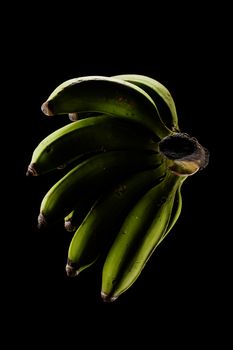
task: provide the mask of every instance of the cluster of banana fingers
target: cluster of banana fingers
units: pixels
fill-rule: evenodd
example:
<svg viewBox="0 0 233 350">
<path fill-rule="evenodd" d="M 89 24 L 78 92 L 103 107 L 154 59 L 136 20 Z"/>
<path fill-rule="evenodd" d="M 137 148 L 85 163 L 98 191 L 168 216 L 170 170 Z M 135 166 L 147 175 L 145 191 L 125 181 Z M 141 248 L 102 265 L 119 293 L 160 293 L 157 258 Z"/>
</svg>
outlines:
<svg viewBox="0 0 233 350">
<path fill-rule="evenodd" d="M 100 256 L 104 258 L 101 293 L 103 300 L 113 302 L 136 281 L 155 249 L 171 230 L 180 216 L 182 207 L 181 187 L 187 177 L 204 168 L 208 162 L 208 151 L 194 138 L 179 130 L 177 114 L 174 100 L 166 87 L 151 77 L 135 74 L 111 76 L 84 76 L 68 80 L 56 87 L 40 108 L 46 116 L 69 115 L 67 124 L 53 132 L 40 142 L 33 152 L 26 175 L 38 176 L 59 169 L 63 169 L 63 174 L 48 191 L 41 202 L 38 224 L 39 228 L 51 225 L 56 222 L 62 220 L 66 230 L 73 232 L 68 251 L 66 270 L 68 276 L 76 276 L 82 271 L 94 264 Z"/>
</svg>

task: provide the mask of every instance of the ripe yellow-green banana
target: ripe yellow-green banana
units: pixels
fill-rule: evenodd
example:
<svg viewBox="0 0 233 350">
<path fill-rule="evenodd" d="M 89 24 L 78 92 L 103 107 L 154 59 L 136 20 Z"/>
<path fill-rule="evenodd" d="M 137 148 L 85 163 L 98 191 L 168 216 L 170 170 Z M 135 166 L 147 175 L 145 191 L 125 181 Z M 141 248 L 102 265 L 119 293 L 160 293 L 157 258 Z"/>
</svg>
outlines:
<svg viewBox="0 0 233 350">
<path fill-rule="evenodd" d="M 133 120 L 150 129 L 155 135 L 161 139 L 167 135 L 171 134 L 171 130 L 165 126 L 159 115 L 157 107 L 149 95 L 142 89 L 134 84 L 122 80 L 104 76 L 85 76 L 71 79 L 70 79 L 58 85 L 42 105 L 41 108 L 44 114 L 50 116 L 58 114 L 67 114 L 75 112 L 81 113 L 92 112 L 116 116 Z"/>
<path fill-rule="evenodd" d="M 169 223 L 173 206 L 176 191 L 182 178 L 168 171 L 166 176 L 162 182 L 148 191 L 135 205 L 126 217 L 108 253 L 103 267 L 102 278 L 102 286 L 101 295 L 104 301 L 113 302 L 133 284 L 139 276 L 164 233 L 165 233 Z"/>
<path fill-rule="evenodd" d="M 103 194 L 95 203 L 75 233 L 69 246 L 68 257 L 66 268 L 68 276 L 75 276 L 80 272 L 93 264 L 106 247 L 108 246 L 112 239 L 114 234 L 127 213 L 138 199 L 148 190 L 161 182 L 165 175 L 166 170 L 164 164 L 162 164 L 155 169 L 142 171 L 130 176 L 118 184 L 113 186 L 110 190 Z"/>
<path fill-rule="evenodd" d="M 94 155 L 72 169 L 69 172 L 53 185 L 44 197 L 41 203 L 40 212 L 38 219 L 38 227 L 42 227 L 46 225 L 46 223 L 53 222 L 65 217 L 71 212 L 74 207 L 76 202 L 87 195 L 87 193 L 92 192 L 97 194 L 105 191 L 107 186 L 115 182 L 120 178 L 136 171 L 156 168 L 161 162 L 161 156 L 156 153 L 144 151 L 110 151 Z"/>
<path fill-rule="evenodd" d="M 175 104 L 174 100 L 169 90 L 162 84 L 158 81 L 150 77 L 144 75 L 136 74 L 123 74 L 119 75 L 113 76 L 115 78 L 124 80 L 134 84 L 138 86 L 143 89 L 147 93 L 148 93 L 156 105 L 158 109 L 160 116 L 164 123 L 170 130 L 178 132 L 179 130 L 178 122 L 178 118 Z"/>
<path fill-rule="evenodd" d="M 93 153 L 104 152 L 110 150 L 147 150 L 154 150 L 158 148 L 158 144 L 155 139 L 152 133 L 138 124 L 131 120 L 106 115 L 102 115 L 97 117 L 90 117 L 86 119 L 82 119 L 64 126 L 53 132 L 43 139 L 34 150 L 28 169 L 28 175 L 37 175 L 46 173 L 57 168 L 61 168 L 70 163 L 75 159 L 81 156 L 81 161 L 83 155 L 88 155 Z"/>
</svg>

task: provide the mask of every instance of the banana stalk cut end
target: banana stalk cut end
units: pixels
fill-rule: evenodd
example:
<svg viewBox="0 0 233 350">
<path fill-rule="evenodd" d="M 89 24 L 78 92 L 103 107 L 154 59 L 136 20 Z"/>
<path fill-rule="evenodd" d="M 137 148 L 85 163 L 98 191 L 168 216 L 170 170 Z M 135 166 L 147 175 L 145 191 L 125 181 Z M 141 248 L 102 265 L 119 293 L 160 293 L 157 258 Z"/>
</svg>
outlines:
<svg viewBox="0 0 233 350">
<path fill-rule="evenodd" d="M 49 107 L 49 101 L 45 101 L 42 105 L 41 108 L 42 112 L 47 116 L 52 116 L 54 115 L 50 108 Z"/>
<path fill-rule="evenodd" d="M 194 174 L 198 171 L 204 168 L 208 165 L 209 159 L 209 151 L 204 147 L 200 144 L 196 138 L 192 137 L 185 133 L 174 133 L 162 139 L 159 143 L 159 150 L 161 154 L 165 159 L 167 163 L 168 168 L 175 174 L 179 176 L 189 176 Z"/>
</svg>

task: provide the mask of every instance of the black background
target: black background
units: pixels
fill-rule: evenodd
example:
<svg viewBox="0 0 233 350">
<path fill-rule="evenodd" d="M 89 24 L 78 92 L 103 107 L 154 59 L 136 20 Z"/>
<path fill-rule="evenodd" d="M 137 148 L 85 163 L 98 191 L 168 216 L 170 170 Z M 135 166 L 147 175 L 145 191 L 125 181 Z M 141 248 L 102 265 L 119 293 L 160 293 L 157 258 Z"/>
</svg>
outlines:
<svg viewBox="0 0 233 350">
<path fill-rule="evenodd" d="M 224 243 L 227 232 L 224 222 L 225 212 L 224 202 L 221 198 L 222 188 L 218 185 L 221 172 L 219 165 L 223 160 L 220 144 L 225 128 L 226 94 L 221 87 L 230 79 L 228 67 L 229 57 L 227 12 L 221 12 L 218 8 L 208 11 L 191 9 L 178 17 L 166 9 L 161 12 L 150 9 L 141 12 L 139 8 L 128 13 L 123 9 L 117 13 L 115 8 L 107 14 L 88 10 L 75 10 L 70 17 L 62 9 L 59 17 L 44 10 L 37 20 L 36 10 L 31 9 L 31 15 L 18 19 L 7 43 L 6 55 L 10 70 L 9 86 L 7 92 L 7 120 L 9 124 L 9 143 L 7 147 L 10 151 L 8 170 L 4 173 L 11 184 L 12 191 L 7 197 L 6 230 L 7 245 L 2 247 L 2 253 L 6 255 L 3 267 L 8 282 L 4 286 L 8 319 L 4 323 L 21 331 L 17 334 L 18 340 L 27 341 L 29 333 L 38 340 L 49 334 L 51 339 L 72 338 L 79 339 L 85 335 L 86 345 L 93 340 L 104 346 L 107 333 L 111 338 L 111 346 L 122 342 L 123 336 L 130 341 L 144 340 L 144 347 L 150 340 L 185 344 L 204 341 L 224 339 L 228 331 L 220 332 L 229 309 L 228 298 L 228 277 L 226 271 L 228 257 Z M 112 304 L 104 304 L 100 298 L 101 264 L 97 264 L 84 272 L 76 279 L 69 279 L 65 273 L 66 254 L 71 236 L 60 227 L 48 232 L 37 232 L 36 225 L 40 202 L 43 196 L 54 181 L 54 177 L 30 178 L 25 176 L 33 149 L 44 136 L 68 122 L 63 117 L 47 119 L 40 110 L 40 106 L 57 85 L 70 78 L 87 75 L 111 75 L 133 73 L 148 75 L 160 81 L 171 91 L 176 104 L 181 130 L 195 136 L 210 152 L 210 161 L 208 167 L 188 180 L 183 187 L 183 209 L 181 217 L 169 236 L 152 257 L 141 275 L 132 287 Z"/>
</svg>

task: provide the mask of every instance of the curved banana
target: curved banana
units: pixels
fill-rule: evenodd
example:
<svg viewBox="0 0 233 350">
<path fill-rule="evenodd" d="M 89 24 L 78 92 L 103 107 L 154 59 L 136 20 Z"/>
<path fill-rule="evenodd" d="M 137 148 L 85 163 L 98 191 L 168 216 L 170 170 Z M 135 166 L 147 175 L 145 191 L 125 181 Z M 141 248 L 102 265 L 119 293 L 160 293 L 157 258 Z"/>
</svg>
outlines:
<svg viewBox="0 0 233 350">
<path fill-rule="evenodd" d="M 152 99 L 157 107 L 161 118 L 166 126 L 171 130 L 177 132 L 179 131 L 178 120 L 177 112 L 174 100 L 169 90 L 162 84 L 158 81 L 150 77 L 144 75 L 136 74 L 122 74 L 120 75 L 113 76 L 113 78 L 121 79 L 127 81 L 136 85 L 143 89 L 147 94 L 149 94 Z"/>
<path fill-rule="evenodd" d="M 181 180 L 178 186 L 175 196 L 172 210 L 171 215 L 167 228 L 165 232 L 161 238 L 157 245 L 160 244 L 172 229 L 176 223 L 180 216 L 182 211 L 182 202 L 183 204 L 181 189 L 182 185 L 184 181 L 187 177 L 184 176 Z"/>
<path fill-rule="evenodd" d="M 111 302 L 115 300 L 133 284 L 139 276 L 148 260 L 155 249 L 162 236 L 166 231 L 170 218 L 173 206 L 175 194 L 181 180 L 181 177 L 175 175 L 168 171 L 166 176 L 162 182 L 148 191 L 135 205 L 127 216 L 108 253 L 103 267 L 102 278 L 102 286 L 101 295 L 104 301 Z"/>
<path fill-rule="evenodd" d="M 40 212 L 38 219 L 38 228 L 45 226 L 49 222 L 53 222 L 59 220 L 69 214 L 74 207 L 76 202 L 85 196 L 90 192 L 94 192 L 96 195 L 105 191 L 108 185 L 110 185 L 117 181 L 119 177 L 128 176 L 126 175 L 136 171 L 154 168 L 162 162 L 160 155 L 153 153 L 152 154 L 145 151 L 110 151 L 95 155 L 89 158 L 69 171 L 69 172 L 53 185 L 44 197 L 41 203 Z"/>
<path fill-rule="evenodd" d="M 153 134 L 146 129 L 144 129 L 132 120 L 104 115 L 96 117 L 90 117 L 86 119 L 82 119 L 64 126 L 53 132 L 43 139 L 34 150 L 30 163 L 28 167 L 27 175 L 37 175 L 46 173 L 57 168 L 64 167 L 78 157 L 95 153 L 111 150 L 144 150 L 154 150 L 158 148 L 158 144 L 154 139 Z"/>
<path fill-rule="evenodd" d="M 68 276 L 76 276 L 80 272 L 93 264 L 106 247 L 112 240 L 114 234 L 127 213 L 133 205 L 147 190 L 161 182 L 165 174 L 165 167 L 163 163 L 160 166 L 153 170 L 148 170 L 136 173 L 127 178 L 119 184 L 108 191 L 100 197 L 93 206 L 75 233 L 69 246 L 68 256 L 66 268 Z"/>
<path fill-rule="evenodd" d="M 156 106 L 150 96 L 142 89 L 134 84 L 122 80 L 104 76 L 85 76 L 67 80 L 55 88 L 46 101 L 42 104 L 41 108 L 44 114 L 50 116 L 58 114 L 67 114 L 75 112 L 80 113 L 87 112 L 87 118 L 89 112 L 97 112 L 129 119 L 138 122 L 151 130 L 155 135 L 161 139 L 173 132 L 167 128 L 161 119 Z"/>
</svg>

